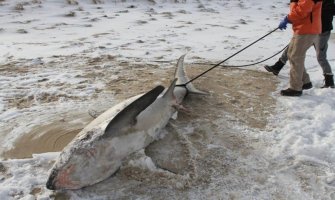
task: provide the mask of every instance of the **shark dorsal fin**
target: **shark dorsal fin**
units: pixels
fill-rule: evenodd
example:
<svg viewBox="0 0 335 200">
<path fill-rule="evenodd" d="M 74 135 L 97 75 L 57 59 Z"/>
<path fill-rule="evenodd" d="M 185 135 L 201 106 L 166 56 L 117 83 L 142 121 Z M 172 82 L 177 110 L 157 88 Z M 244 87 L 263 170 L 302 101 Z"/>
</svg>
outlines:
<svg viewBox="0 0 335 200">
<path fill-rule="evenodd" d="M 160 93 L 164 90 L 164 86 L 158 86 L 146 93 L 142 96 L 130 104 L 125 108 L 121 111 L 110 121 L 105 130 L 105 133 L 101 136 L 104 138 L 112 136 L 118 136 L 123 133 L 123 130 L 126 130 L 136 124 L 136 119 L 137 115 L 147 108 L 150 105 L 154 102 Z"/>
</svg>

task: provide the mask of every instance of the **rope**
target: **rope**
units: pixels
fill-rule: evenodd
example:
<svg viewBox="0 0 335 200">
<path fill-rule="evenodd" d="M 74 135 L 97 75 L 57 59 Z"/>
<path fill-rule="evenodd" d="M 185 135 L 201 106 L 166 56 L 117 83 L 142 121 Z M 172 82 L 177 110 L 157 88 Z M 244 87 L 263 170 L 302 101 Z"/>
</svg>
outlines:
<svg viewBox="0 0 335 200">
<path fill-rule="evenodd" d="M 230 56 L 224 60 L 214 65 L 214 66 L 207 70 L 190 80 L 184 84 L 182 85 L 186 85 L 191 82 L 202 76 L 212 70 L 228 60 L 233 57 L 240 53 L 251 46 L 263 39 L 274 32 L 278 29 L 278 27 L 276 28 L 260 38 L 253 42 L 237 52 Z"/>
<path fill-rule="evenodd" d="M 233 67 L 231 68 L 237 67 L 235 68 L 244 67 L 251 66 L 259 64 L 264 62 L 276 56 L 285 50 L 288 46 L 287 44 L 285 47 L 278 52 L 271 56 L 267 58 L 257 62 L 249 64 L 241 65 L 235 65 L 237 66 L 231 65 L 228 66 L 224 65 L 220 65 L 223 67 L 229 67 L 227 68 Z M 202 63 L 193 63 L 191 64 L 204 65 L 214 65 L 216 64 Z"/>
</svg>

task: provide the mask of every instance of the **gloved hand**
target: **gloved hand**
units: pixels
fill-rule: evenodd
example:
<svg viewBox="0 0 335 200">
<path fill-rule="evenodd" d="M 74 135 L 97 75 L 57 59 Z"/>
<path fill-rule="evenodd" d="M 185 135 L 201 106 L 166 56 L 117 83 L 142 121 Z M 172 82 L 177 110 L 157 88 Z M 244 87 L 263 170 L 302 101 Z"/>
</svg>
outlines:
<svg viewBox="0 0 335 200">
<path fill-rule="evenodd" d="M 278 27 L 280 30 L 286 29 L 287 28 L 287 24 L 290 23 L 288 19 L 288 16 L 285 16 L 285 17 L 280 23 Z"/>
</svg>

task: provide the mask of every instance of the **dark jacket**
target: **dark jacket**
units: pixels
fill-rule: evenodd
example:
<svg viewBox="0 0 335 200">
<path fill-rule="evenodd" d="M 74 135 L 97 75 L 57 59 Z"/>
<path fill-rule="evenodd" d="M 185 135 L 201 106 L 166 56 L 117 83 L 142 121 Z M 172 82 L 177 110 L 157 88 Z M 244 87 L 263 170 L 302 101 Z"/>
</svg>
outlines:
<svg viewBox="0 0 335 200">
<path fill-rule="evenodd" d="M 333 17 L 335 14 L 335 7 L 334 0 L 323 0 L 322 5 L 321 20 L 322 18 L 322 32 L 326 32 L 332 30 L 333 28 L 332 24 L 333 18 Z"/>
</svg>

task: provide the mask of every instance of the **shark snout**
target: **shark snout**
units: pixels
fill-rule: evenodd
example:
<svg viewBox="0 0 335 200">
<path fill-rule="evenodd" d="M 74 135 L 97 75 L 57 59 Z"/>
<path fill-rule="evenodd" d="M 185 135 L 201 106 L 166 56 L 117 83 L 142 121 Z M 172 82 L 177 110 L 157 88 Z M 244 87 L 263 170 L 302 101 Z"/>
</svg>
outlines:
<svg viewBox="0 0 335 200">
<path fill-rule="evenodd" d="M 58 170 L 53 169 L 52 172 L 51 172 L 46 184 L 46 188 L 50 190 L 56 190 L 55 182 L 58 172 Z"/>
</svg>

